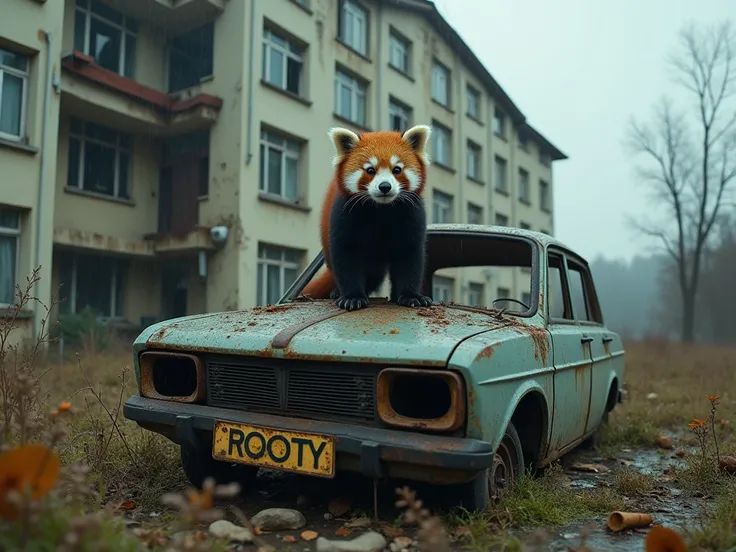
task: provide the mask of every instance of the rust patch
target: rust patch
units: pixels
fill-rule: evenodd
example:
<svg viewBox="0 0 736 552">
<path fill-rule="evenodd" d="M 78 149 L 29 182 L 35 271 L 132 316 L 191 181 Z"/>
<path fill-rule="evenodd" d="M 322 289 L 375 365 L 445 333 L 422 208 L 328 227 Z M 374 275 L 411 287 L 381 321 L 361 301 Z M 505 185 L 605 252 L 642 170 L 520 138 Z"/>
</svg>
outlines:
<svg viewBox="0 0 736 552">
<path fill-rule="evenodd" d="M 205 383 L 205 373 L 204 368 L 199 358 L 193 355 L 180 353 L 147 351 L 140 355 L 140 383 L 142 396 L 154 399 L 158 399 L 178 402 L 183 403 L 194 403 L 199 402 L 204 398 L 206 386 Z M 160 394 L 156 389 L 153 380 L 153 368 L 157 358 L 163 358 L 173 358 L 188 359 L 194 364 L 196 377 L 196 383 L 194 391 L 189 396 L 165 396 Z"/>
<path fill-rule="evenodd" d="M 547 337 L 547 331 L 542 327 L 530 325 L 517 319 L 513 318 L 508 321 L 514 330 L 521 334 L 526 334 L 530 336 L 533 342 L 535 359 L 542 362 L 542 364 L 546 364 L 549 351 Z"/>
<path fill-rule="evenodd" d="M 279 332 L 272 340 L 271 344 L 272 348 L 281 349 L 285 349 L 293 338 L 301 331 L 317 323 L 339 315 L 344 314 L 349 311 L 337 310 L 336 312 L 332 312 L 325 315 L 317 316 L 309 319 L 302 323 L 288 327 Z"/>
<path fill-rule="evenodd" d="M 604 352 L 608 355 L 610 356 L 611 355 L 610 348 L 610 344 L 608 341 L 604 341 L 603 344 Z"/>
<path fill-rule="evenodd" d="M 467 386 L 468 404 L 467 412 L 468 424 L 469 426 L 473 426 L 479 433 L 481 436 L 483 433 L 483 429 L 480 420 L 475 412 L 476 395 L 475 390 L 473 385 Z"/>
<path fill-rule="evenodd" d="M 494 345 L 489 345 L 481 350 L 475 358 L 475 361 L 480 361 L 478 360 L 489 358 L 493 355 L 494 349 Z"/>
</svg>

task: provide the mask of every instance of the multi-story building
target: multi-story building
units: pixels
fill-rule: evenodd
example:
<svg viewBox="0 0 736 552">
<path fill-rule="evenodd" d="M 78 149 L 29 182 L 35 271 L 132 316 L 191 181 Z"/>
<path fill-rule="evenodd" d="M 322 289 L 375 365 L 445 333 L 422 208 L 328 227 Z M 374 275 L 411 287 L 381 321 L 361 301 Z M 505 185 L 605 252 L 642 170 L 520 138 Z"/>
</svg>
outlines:
<svg viewBox="0 0 736 552">
<path fill-rule="evenodd" d="M 523 114 L 431 2 L 424 0 L 7 0 L 3 10 L 13 16 L 0 19 L 0 304 L 12 302 L 12 290 L 37 266 L 43 266 L 37 296 L 46 303 L 61 288 L 61 312 L 77 312 L 89 306 L 102 316 L 139 328 L 155 319 L 274 302 L 319 249 L 318 223 L 322 197 L 331 176 L 332 145 L 326 136 L 329 126 L 344 126 L 353 130 L 405 128 L 421 122 L 433 125 L 427 207 L 430 221 L 513 225 L 553 233 L 552 162 L 566 156 L 527 123 Z M 435 294 L 440 300 L 468 293 L 473 301 L 514 291 L 514 279 L 490 291 L 477 282 L 434 277 Z M 42 313 L 27 312 L 28 327 L 38 329 Z M 211 227 L 227 227 L 225 240 L 212 239 Z"/>
</svg>

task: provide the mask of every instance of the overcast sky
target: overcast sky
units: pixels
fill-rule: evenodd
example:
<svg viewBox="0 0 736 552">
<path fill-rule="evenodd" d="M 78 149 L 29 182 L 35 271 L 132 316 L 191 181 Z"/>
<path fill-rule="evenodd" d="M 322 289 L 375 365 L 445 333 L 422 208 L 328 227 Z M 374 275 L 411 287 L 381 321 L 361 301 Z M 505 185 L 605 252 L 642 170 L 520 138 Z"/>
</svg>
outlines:
<svg viewBox="0 0 736 552">
<path fill-rule="evenodd" d="M 598 255 L 629 260 L 634 254 L 645 252 L 650 245 L 627 228 L 625 214 L 647 212 L 646 199 L 634 177 L 633 166 L 621 145 L 630 116 L 650 116 L 652 104 L 671 87 L 664 59 L 677 43 L 677 31 L 689 21 L 714 23 L 735 15 L 736 0 L 620 0 L 614 3 L 591 0 L 435 0 L 437 7 L 484 63 L 487 68 L 525 115 L 529 123 L 569 156 L 568 160 L 554 162 L 555 231 L 558 238 L 591 260 Z M 684 93 L 676 93 L 676 99 L 686 101 Z"/>
</svg>

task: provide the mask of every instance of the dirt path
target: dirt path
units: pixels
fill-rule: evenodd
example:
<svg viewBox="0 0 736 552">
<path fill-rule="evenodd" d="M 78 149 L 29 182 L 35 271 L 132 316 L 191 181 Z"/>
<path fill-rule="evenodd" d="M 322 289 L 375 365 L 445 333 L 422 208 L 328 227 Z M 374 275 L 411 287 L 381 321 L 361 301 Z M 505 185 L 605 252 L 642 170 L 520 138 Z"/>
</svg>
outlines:
<svg viewBox="0 0 736 552">
<path fill-rule="evenodd" d="M 413 528 L 401 527 L 399 510 L 395 506 L 395 489 L 405 482 L 393 481 L 378 486 L 379 522 L 364 520 L 346 534 L 345 524 L 356 518 L 373 517 L 373 484 L 369 479 L 349 475 L 326 481 L 263 470 L 254 486 L 246 494 L 238 505 L 249 518 L 267 508 L 285 508 L 299 510 L 307 520 L 306 526 L 294 531 L 279 531 L 262 535 L 265 541 L 280 550 L 316 551 L 316 542 L 300 540 L 301 531 L 311 530 L 328 539 L 354 538 L 370 530 L 382 532 L 390 543 L 399 536 L 415 539 L 416 533 Z M 649 490 L 634 497 L 624 497 L 624 511 L 651 513 L 655 522 L 678 528 L 685 525 L 699 514 L 699 505 L 683 495 L 667 475 L 667 468 L 681 461 L 670 451 L 650 449 L 637 449 L 619 453 L 616 459 L 607 459 L 592 451 L 575 451 L 563 459 L 566 477 L 564 484 L 573 489 L 613 486 L 613 470 L 626 465 L 654 477 L 654 484 Z M 606 530 L 606 515 L 546 530 L 546 536 L 539 549 L 552 551 L 577 549 L 581 544 L 581 535 L 587 532 L 585 544 L 592 551 L 626 551 L 643 549 L 645 530 L 631 530 L 616 534 Z M 441 487 L 413 486 L 426 506 L 434 511 L 441 502 Z M 531 546 L 537 531 L 527 530 L 514 532 Z M 346 511 L 336 517 L 328 512 L 331 501 Z M 580 464 L 598 466 L 598 473 L 581 471 Z M 148 515 L 141 512 L 133 515 L 143 522 Z M 463 550 L 462 544 L 457 542 L 452 545 L 454 550 Z M 254 545 L 243 545 L 242 550 L 255 550 Z M 294 536 L 295 542 L 286 542 Z"/>
</svg>

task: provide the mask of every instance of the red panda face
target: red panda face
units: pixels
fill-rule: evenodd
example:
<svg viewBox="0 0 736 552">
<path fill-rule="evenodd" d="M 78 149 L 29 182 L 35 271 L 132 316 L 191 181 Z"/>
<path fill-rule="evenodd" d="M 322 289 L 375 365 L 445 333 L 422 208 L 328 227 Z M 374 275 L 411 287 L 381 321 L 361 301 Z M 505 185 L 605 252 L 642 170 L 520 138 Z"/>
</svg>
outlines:
<svg viewBox="0 0 736 552">
<path fill-rule="evenodd" d="M 402 134 L 390 131 L 365 133 L 359 136 L 346 129 L 331 129 L 330 134 L 336 149 L 337 180 L 342 192 L 349 195 L 364 195 L 379 204 L 390 204 L 403 194 L 421 194 L 426 180 L 426 168 L 430 162 L 425 150 L 431 130 L 428 126 L 418 125 Z"/>
</svg>

